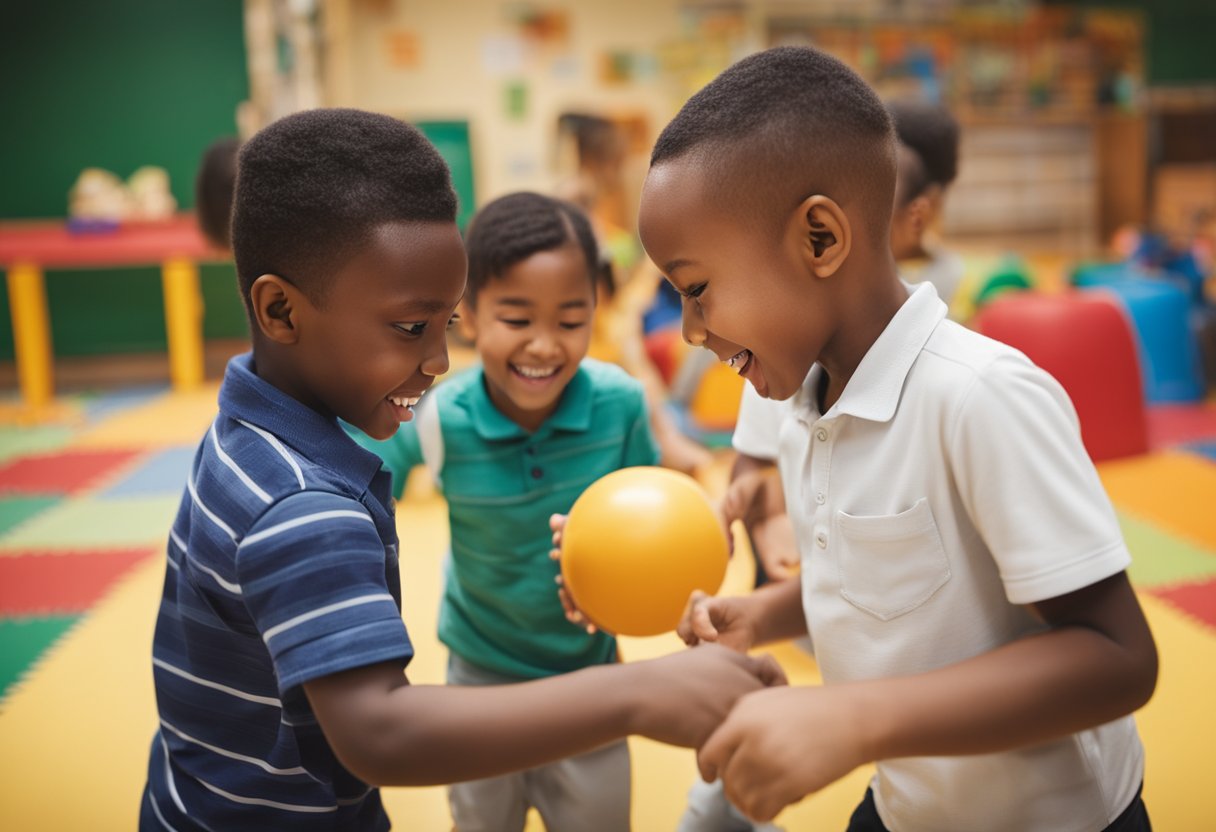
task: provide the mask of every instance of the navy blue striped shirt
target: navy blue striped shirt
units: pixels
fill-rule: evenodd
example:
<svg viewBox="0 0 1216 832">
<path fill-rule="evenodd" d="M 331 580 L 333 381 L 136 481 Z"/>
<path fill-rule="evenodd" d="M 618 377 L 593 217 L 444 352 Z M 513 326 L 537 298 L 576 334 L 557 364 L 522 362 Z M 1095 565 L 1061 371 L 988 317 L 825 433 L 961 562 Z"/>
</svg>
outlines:
<svg viewBox="0 0 1216 832">
<path fill-rule="evenodd" d="M 376 456 L 358 447 L 339 426 L 254 375 L 250 354 L 230 361 L 219 396 L 219 414 L 199 446 L 167 548 L 168 564 L 153 646 L 153 670 L 160 726 L 153 741 L 140 830 L 377 830 L 390 828 L 378 791 L 350 774 L 336 758 L 313 715 L 301 686 L 305 681 L 386 660 L 408 661 L 414 653 L 401 617 L 397 542 L 388 474 Z"/>
</svg>

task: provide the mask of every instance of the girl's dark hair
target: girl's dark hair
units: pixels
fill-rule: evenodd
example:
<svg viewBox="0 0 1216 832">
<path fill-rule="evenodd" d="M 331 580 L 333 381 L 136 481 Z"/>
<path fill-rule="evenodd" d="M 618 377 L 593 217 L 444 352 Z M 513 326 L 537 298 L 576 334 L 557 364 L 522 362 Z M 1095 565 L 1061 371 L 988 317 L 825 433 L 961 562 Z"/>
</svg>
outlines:
<svg viewBox="0 0 1216 832">
<path fill-rule="evenodd" d="M 579 208 L 568 202 L 533 192 L 516 192 L 487 203 L 471 220 L 466 240 L 469 269 L 466 296 L 471 304 L 475 304 L 478 293 L 488 280 L 500 276 L 511 267 L 537 253 L 557 249 L 572 243 L 580 248 L 587 266 L 588 280 L 594 285 L 599 267 L 599 248 L 587 217 Z"/>
</svg>

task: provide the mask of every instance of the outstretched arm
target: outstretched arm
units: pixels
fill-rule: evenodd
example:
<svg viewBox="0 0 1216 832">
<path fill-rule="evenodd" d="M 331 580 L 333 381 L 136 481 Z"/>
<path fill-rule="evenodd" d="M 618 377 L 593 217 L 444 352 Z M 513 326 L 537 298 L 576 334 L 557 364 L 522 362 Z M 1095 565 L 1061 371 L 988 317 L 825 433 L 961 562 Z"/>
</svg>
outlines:
<svg viewBox="0 0 1216 832">
<path fill-rule="evenodd" d="M 765 691 L 745 697 L 702 749 L 699 758 L 704 778 L 723 777 L 728 797 L 751 817 L 772 819 L 782 807 L 826 786 L 862 763 L 898 757 L 984 754 L 1034 744 L 1084 730 L 1125 715 L 1147 702 L 1157 682 L 1157 655 L 1152 636 L 1124 572 L 1083 589 L 1033 606 L 1051 628 L 955 665 L 918 675 L 818 687 Z M 790 736 L 806 738 L 791 744 Z"/>
<path fill-rule="evenodd" d="M 479 778 L 534 766 L 580 753 L 634 733 L 677 745 L 697 747 L 723 719 L 739 696 L 768 684 L 783 683 L 785 678 L 771 657 L 753 658 L 712 646 L 643 662 L 595 667 L 542 680 L 502 686 L 472 687 L 409 685 L 399 662 L 373 665 L 306 682 L 304 688 L 325 735 L 342 763 L 359 778 L 376 785 L 430 785 Z"/>
</svg>

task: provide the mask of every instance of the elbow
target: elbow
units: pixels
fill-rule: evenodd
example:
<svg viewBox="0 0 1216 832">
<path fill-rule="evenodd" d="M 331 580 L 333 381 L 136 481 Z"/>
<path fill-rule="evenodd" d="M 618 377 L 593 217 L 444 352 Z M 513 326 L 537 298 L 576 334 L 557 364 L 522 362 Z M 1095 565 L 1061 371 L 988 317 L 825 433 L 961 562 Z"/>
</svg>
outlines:
<svg viewBox="0 0 1216 832">
<path fill-rule="evenodd" d="M 387 748 L 387 744 L 370 741 L 358 750 L 343 750 L 335 749 L 335 753 L 341 763 L 352 775 L 371 786 L 376 787 L 433 785 L 422 780 L 421 772 L 413 771 L 415 767 L 410 764 L 408 753 L 394 753 Z"/>
<path fill-rule="evenodd" d="M 368 725 L 359 741 L 344 748 L 335 747 L 334 751 L 342 765 L 353 775 L 369 785 L 377 787 L 398 786 L 421 786 L 438 785 L 447 781 L 436 777 L 437 773 L 429 763 L 430 754 L 426 753 L 427 739 L 408 727 L 383 725 Z"/>
<path fill-rule="evenodd" d="M 1159 674 L 1159 657 L 1154 643 L 1150 640 L 1136 664 L 1136 670 L 1131 687 L 1131 694 L 1134 702 L 1132 710 L 1137 710 L 1147 704 L 1151 699 L 1155 691 Z"/>
<path fill-rule="evenodd" d="M 378 787 L 397 785 L 406 785 L 397 782 L 390 764 L 392 755 L 383 748 L 381 743 L 367 738 L 353 743 L 337 744 L 331 743 L 335 755 L 343 766 L 349 773 L 371 786 Z"/>
</svg>

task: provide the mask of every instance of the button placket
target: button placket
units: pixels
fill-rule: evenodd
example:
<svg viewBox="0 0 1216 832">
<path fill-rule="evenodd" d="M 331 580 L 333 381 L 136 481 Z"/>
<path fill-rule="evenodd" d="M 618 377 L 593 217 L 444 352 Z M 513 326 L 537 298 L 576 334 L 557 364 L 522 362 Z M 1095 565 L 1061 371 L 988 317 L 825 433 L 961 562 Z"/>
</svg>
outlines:
<svg viewBox="0 0 1216 832">
<path fill-rule="evenodd" d="M 812 486 L 811 490 L 816 504 L 821 506 L 826 504 L 827 496 L 829 489 L 830 465 L 832 446 L 828 441 L 831 436 L 830 430 L 822 425 L 817 425 L 815 429 L 815 447 Z"/>
</svg>

